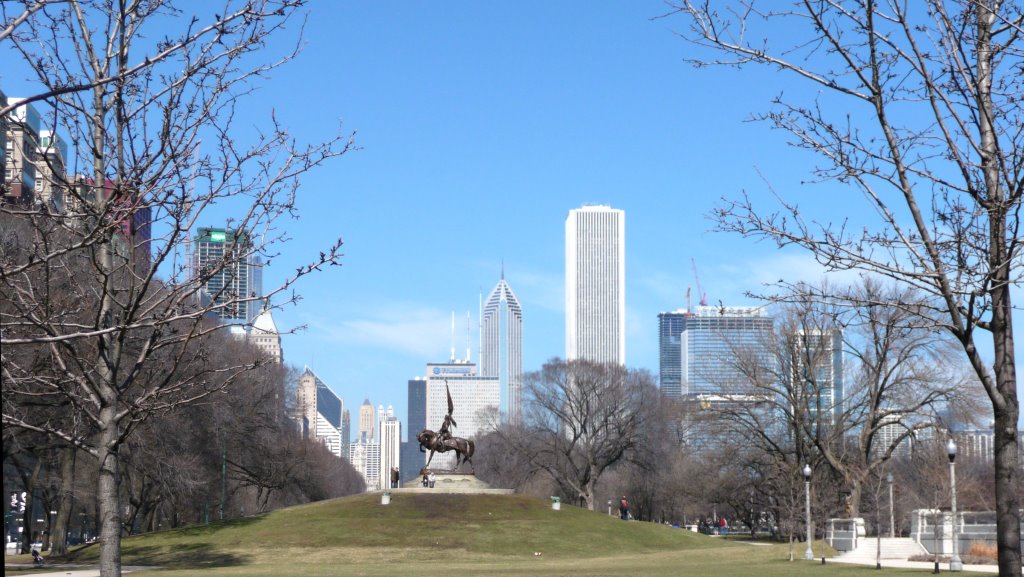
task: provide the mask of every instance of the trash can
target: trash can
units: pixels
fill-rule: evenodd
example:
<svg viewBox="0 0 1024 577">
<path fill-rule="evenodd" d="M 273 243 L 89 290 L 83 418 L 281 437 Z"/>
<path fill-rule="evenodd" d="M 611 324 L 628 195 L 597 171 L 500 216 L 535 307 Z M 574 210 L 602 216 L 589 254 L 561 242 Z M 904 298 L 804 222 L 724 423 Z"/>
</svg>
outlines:
<svg viewBox="0 0 1024 577">
<path fill-rule="evenodd" d="M 556 496 L 552 496 L 551 498 L 552 504 L 552 509 L 558 511 L 556 510 L 560 510 L 560 497 Z"/>
<path fill-rule="evenodd" d="M 391 493 L 388 491 L 384 491 L 382 494 L 381 504 L 386 505 L 390 504 L 391 497 Z"/>
</svg>

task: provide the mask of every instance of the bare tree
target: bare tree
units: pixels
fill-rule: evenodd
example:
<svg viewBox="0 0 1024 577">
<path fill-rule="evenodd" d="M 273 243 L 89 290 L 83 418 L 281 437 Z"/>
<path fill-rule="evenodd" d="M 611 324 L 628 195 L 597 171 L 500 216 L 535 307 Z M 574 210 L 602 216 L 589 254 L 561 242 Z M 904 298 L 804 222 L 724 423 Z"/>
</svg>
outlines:
<svg viewBox="0 0 1024 577">
<path fill-rule="evenodd" d="M 861 495 L 866 482 L 881 471 L 900 446 L 904 446 L 923 430 L 936 426 L 934 415 L 960 397 L 960 391 L 974 384 L 953 354 L 955 345 L 944 332 L 938 331 L 919 309 L 924 306 L 914 290 L 886 286 L 869 279 L 843 291 L 853 303 L 901 303 L 841 307 L 833 312 L 833 331 L 842 327 L 842 350 L 852 364 L 846 375 L 845 395 L 835 414 L 835 422 L 806 431 L 824 460 L 844 481 L 849 494 L 848 504 L 851 516 L 860 516 Z M 800 353 L 809 359 L 823 353 L 805 348 Z M 814 375 L 807 380 L 813 385 Z M 899 434 L 888 434 L 897 429 Z"/>
<path fill-rule="evenodd" d="M 510 439 L 512 447 L 537 468 L 546 472 L 569 498 L 579 498 L 588 509 L 595 510 L 597 484 L 602 474 L 611 467 L 624 460 L 641 441 L 642 425 L 651 407 L 656 406 L 658 393 L 652 375 L 647 371 L 627 369 L 619 365 L 580 360 L 551 359 L 540 370 L 524 375 L 524 415 L 529 434 Z"/>
<path fill-rule="evenodd" d="M 5 303 L 2 320 L 4 426 L 37 431 L 69 442 L 97 460 L 102 576 L 120 575 L 120 536 L 123 523 L 119 489 L 124 444 L 142 421 L 230 386 L 240 376 L 266 365 L 266 359 L 248 358 L 225 365 L 210 361 L 201 341 L 223 329 L 222 315 L 277 296 L 277 306 L 295 302 L 294 281 L 340 260 L 340 239 L 264 293 L 234 294 L 228 288 L 204 294 L 205 281 L 261 258 L 269 264 L 286 238 L 282 220 L 294 215 L 299 176 L 350 149 L 351 138 L 343 135 L 313 146 L 298 145 L 271 113 L 269 130 L 253 131 L 236 126 L 235 113 L 241 99 L 253 91 L 267 72 L 295 56 L 291 52 L 267 62 L 267 41 L 293 24 L 302 0 L 231 0 L 196 15 L 184 13 L 169 0 L 71 0 L 26 6 L 24 17 L 7 18 L 4 41 L 36 75 L 41 91 L 0 110 L 0 115 L 31 101 L 42 107 L 51 125 L 69 137 L 72 148 L 68 166 L 85 174 L 58 180 L 69 209 L 55 216 L 33 206 L 4 205 L 0 213 L 29 220 L 31 234 L 6 240 L 20 249 L 4 253 L 0 285 Z M 189 239 L 213 206 L 230 211 L 228 247 L 221 259 L 197 271 L 186 258 Z M 8 353 L 22 347 L 44 347 L 52 370 L 41 376 L 8 359 Z M 41 420 L 23 404 L 27 400 L 66 402 L 74 408 L 64 420 Z M 53 307 L 59 295 L 69 295 L 76 307 Z"/>
<path fill-rule="evenodd" d="M 818 220 L 778 194 L 779 206 L 767 212 L 746 197 L 727 202 L 714 213 L 720 229 L 808 249 L 828 270 L 861 269 L 914 287 L 934 298 L 934 310 L 926 314 L 954 335 L 989 396 L 994 414 L 999 564 L 1001 575 L 1017 575 L 1021 572 L 1020 497 L 1015 488 L 1020 473 L 1017 432 L 1019 408 L 1014 350 L 1011 287 L 1021 282 L 1021 205 L 1024 194 L 1024 113 L 1024 52 L 1021 48 L 1022 10 L 1020 3 L 997 0 L 926 1 L 910 3 L 867 0 L 863 2 L 798 0 L 782 8 L 775 3 L 741 0 L 727 4 L 683 0 L 675 6 L 688 25 L 682 35 L 696 47 L 691 61 L 699 65 L 761 66 L 783 72 L 813 90 L 789 91 L 774 100 L 775 109 L 758 117 L 791 135 L 795 146 L 811 151 L 822 162 L 814 172 L 816 180 L 860 191 L 874 217 L 872 222 L 855 222 L 847 218 Z M 990 365 L 982 351 L 990 344 L 995 357 Z"/>
</svg>

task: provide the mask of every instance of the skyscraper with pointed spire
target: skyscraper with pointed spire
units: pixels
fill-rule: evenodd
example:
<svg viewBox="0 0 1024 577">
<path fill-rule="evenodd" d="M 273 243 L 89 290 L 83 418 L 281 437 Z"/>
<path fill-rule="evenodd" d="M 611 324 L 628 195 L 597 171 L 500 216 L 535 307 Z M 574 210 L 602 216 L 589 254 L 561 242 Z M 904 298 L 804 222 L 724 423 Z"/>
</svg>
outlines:
<svg viewBox="0 0 1024 577">
<path fill-rule="evenodd" d="M 481 312 L 480 351 L 480 376 L 497 378 L 507 397 L 507 411 L 509 422 L 518 424 L 521 419 L 522 355 L 522 310 L 518 300 L 505 279 L 503 266 L 502 274 L 499 282 L 487 298 Z"/>
</svg>

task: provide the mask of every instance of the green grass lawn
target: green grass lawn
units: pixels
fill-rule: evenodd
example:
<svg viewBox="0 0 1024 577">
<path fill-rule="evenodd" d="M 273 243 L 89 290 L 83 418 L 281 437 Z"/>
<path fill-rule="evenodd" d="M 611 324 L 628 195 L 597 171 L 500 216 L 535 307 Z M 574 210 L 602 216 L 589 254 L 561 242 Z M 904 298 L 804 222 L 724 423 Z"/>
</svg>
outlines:
<svg viewBox="0 0 1024 577">
<path fill-rule="evenodd" d="M 653 577 L 687 575 L 775 577 L 809 575 L 864 576 L 925 574 L 921 571 L 886 570 L 802 561 L 788 562 L 788 544 L 755 545 L 710 537 L 650 523 L 630 522 L 568 506 L 553 512 L 547 502 L 524 496 L 423 494 L 394 493 L 391 505 L 381 506 L 379 494 L 361 495 L 281 510 L 264 516 L 127 538 L 123 543 L 124 565 L 161 566 L 160 570 L 137 572 L 132 576 L 200 577 L 257 576 L 277 577 L 358 576 L 606 576 Z M 98 545 L 76 550 L 67 561 L 75 563 L 96 563 Z"/>
</svg>

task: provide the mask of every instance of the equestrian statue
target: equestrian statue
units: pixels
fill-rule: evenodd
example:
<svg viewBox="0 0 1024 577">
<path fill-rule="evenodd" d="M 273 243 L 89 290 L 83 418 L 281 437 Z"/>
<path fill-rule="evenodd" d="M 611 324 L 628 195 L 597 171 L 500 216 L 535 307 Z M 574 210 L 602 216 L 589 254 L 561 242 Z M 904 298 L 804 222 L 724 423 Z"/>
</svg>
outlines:
<svg viewBox="0 0 1024 577">
<path fill-rule="evenodd" d="M 471 459 L 475 450 L 475 445 L 473 441 L 452 435 L 451 429 L 457 425 L 452 416 L 454 406 L 448 385 L 446 381 L 446 387 L 448 411 L 440 428 L 436 431 L 425 429 L 417 435 L 420 452 L 430 451 L 426 466 L 430 464 L 435 452 L 443 453 L 454 450 L 456 454 L 456 470 L 462 463 L 468 463 L 471 468 L 471 472 L 475 471 Z"/>
</svg>

